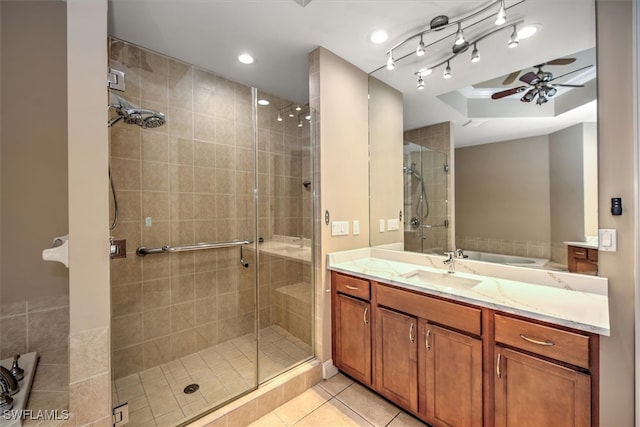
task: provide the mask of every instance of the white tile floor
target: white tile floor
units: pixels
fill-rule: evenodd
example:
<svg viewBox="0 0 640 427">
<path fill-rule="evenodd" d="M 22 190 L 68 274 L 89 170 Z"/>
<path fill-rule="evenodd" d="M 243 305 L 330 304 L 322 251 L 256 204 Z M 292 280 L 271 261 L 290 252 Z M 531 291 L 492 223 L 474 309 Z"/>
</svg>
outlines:
<svg viewBox="0 0 640 427">
<path fill-rule="evenodd" d="M 338 374 L 330 379 L 322 382 L 282 405 L 253 423 L 249 427 L 285 427 L 292 426 L 329 427 L 370 426 L 383 427 L 423 427 L 427 425 L 408 414 L 363 386 L 354 382 L 343 374 Z"/>
<path fill-rule="evenodd" d="M 130 427 L 145 426 L 167 427 L 178 424 L 253 387 L 255 375 L 255 363 L 256 355 L 254 334 L 250 334 L 225 342 L 172 362 L 126 377 L 116 380 L 113 389 L 113 402 L 129 402 Z M 259 374 L 260 382 L 274 376 L 295 364 L 312 356 L 311 347 L 278 326 L 271 326 L 260 331 Z M 185 394 L 184 389 L 188 384 L 199 384 L 199 390 L 190 394 Z"/>
</svg>

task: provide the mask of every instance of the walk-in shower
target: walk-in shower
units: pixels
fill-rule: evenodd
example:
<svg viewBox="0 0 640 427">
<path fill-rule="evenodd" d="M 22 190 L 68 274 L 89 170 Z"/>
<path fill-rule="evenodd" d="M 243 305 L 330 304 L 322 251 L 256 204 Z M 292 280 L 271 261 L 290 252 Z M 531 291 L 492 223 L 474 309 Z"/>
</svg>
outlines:
<svg viewBox="0 0 640 427">
<path fill-rule="evenodd" d="M 111 260 L 113 404 L 129 402 L 131 425 L 175 426 L 204 414 L 252 390 L 269 379 L 312 357 L 314 305 L 312 250 L 312 193 L 299 183 L 312 182 L 313 153 L 309 121 L 300 128 L 297 120 L 277 120 L 278 112 L 292 101 L 276 97 L 179 61 L 117 39 L 109 39 L 110 67 L 122 71 L 127 78 L 126 91 L 110 96 L 110 162 L 113 185 L 118 194 L 119 220 L 110 233 L 117 240 L 126 240 L 127 257 Z M 269 105 L 258 105 L 258 99 L 269 99 Z"/>
<path fill-rule="evenodd" d="M 448 169 L 447 156 L 443 153 L 412 142 L 405 142 L 403 149 L 404 203 L 405 219 L 405 249 L 409 251 L 442 253 L 446 250 L 448 238 L 447 173 Z"/>
</svg>

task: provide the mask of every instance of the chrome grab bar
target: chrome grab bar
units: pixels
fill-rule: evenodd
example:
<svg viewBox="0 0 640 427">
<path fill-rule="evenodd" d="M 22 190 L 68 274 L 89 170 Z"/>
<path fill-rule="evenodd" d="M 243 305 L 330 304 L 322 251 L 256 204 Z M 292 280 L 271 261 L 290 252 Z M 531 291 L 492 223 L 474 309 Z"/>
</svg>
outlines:
<svg viewBox="0 0 640 427">
<path fill-rule="evenodd" d="M 147 248 L 143 246 L 137 248 L 136 253 L 139 256 L 144 256 L 152 254 L 167 253 L 191 251 L 210 249 L 214 249 L 238 246 L 242 246 L 253 242 L 246 240 L 233 240 L 235 241 L 221 242 L 217 242 L 197 243 L 192 245 L 172 246 L 165 245 L 159 248 Z"/>
</svg>

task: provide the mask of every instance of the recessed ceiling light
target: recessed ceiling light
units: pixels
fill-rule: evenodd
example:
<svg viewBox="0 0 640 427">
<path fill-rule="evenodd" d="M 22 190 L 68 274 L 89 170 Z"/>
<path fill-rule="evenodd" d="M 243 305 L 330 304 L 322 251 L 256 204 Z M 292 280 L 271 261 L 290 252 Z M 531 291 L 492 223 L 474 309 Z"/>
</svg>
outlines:
<svg viewBox="0 0 640 427">
<path fill-rule="evenodd" d="M 387 32 L 384 30 L 375 30 L 370 36 L 370 41 L 375 44 L 379 44 L 383 43 L 387 40 L 389 36 Z"/>
<path fill-rule="evenodd" d="M 519 39 L 524 39 L 528 38 L 532 36 L 541 28 L 541 24 L 532 24 L 523 27 L 518 30 L 518 35 Z"/>
<path fill-rule="evenodd" d="M 261 99 L 257 101 L 259 105 L 266 106 L 270 104 L 271 103 L 267 100 L 265 99 Z"/>
<path fill-rule="evenodd" d="M 250 55 L 248 54 L 242 54 L 238 56 L 238 59 L 241 63 L 246 64 L 251 64 L 254 62 L 254 58 Z"/>
</svg>

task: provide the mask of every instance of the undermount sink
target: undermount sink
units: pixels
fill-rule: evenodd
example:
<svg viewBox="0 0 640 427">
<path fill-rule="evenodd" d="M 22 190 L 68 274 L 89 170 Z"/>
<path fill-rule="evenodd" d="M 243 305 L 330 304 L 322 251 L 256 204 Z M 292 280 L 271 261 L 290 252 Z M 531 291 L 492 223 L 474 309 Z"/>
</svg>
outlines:
<svg viewBox="0 0 640 427">
<path fill-rule="evenodd" d="M 481 283 L 481 281 L 457 276 L 455 274 L 433 272 L 428 270 L 416 269 L 400 275 L 409 281 L 409 282 L 420 285 L 434 285 L 462 289 L 469 289 Z"/>
</svg>

